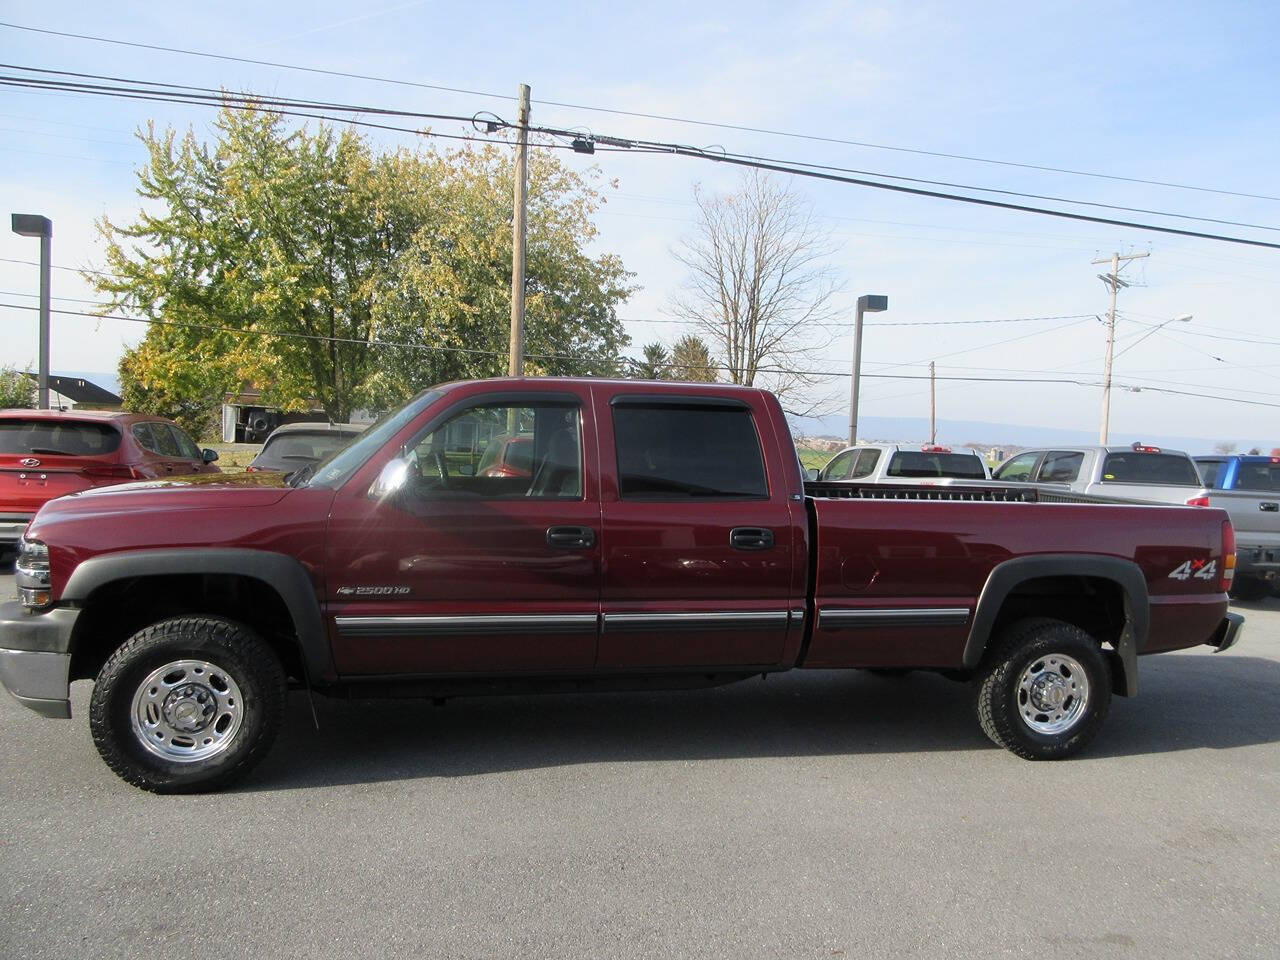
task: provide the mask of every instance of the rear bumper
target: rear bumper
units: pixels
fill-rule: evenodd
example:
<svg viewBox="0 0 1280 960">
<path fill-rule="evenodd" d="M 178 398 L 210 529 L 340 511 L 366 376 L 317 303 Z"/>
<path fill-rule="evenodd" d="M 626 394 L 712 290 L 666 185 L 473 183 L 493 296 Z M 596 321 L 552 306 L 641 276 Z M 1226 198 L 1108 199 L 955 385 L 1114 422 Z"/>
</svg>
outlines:
<svg viewBox="0 0 1280 960">
<path fill-rule="evenodd" d="M 0 518 L 0 548 L 16 547 L 34 514 L 1 513 Z"/>
<path fill-rule="evenodd" d="M 1235 613 L 1228 613 L 1214 633 L 1206 643 L 1215 648 L 1217 652 L 1222 652 L 1234 646 L 1240 639 L 1244 623 L 1244 617 Z"/>
<path fill-rule="evenodd" d="M 19 703 L 47 717 L 67 719 L 71 716 L 69 691 L 70 641 L 80 611 L 72 608 L 57 608 L 44 613 L 31 614 L 14 601 L 0 605 L 0 682 Z"/>
</svg>

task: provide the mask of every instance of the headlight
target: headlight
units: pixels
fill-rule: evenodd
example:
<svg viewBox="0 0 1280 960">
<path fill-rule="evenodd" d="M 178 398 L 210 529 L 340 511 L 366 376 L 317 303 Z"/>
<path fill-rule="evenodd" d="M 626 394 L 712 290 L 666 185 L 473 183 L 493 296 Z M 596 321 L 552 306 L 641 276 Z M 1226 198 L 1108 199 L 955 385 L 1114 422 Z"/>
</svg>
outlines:
<svg viewBox="0 0 1280 960">
<path fill-rule="evenodd" d="M 20 603 L 30 609 L 41 609 L 49 606 L 51 601 L 49 554 L 46 544 L 24 538 L 21 542 L 18 559 L 15 566 L 15 577 Z"/>
</svg>

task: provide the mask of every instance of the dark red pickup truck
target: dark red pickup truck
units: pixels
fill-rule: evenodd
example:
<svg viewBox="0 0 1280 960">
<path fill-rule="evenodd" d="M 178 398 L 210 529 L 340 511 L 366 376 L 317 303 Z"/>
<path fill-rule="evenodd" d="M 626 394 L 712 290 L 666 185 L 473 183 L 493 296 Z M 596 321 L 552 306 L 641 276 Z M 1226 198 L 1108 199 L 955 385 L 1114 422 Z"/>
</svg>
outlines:
<svg viewBox="0 0 1280 960">
<path fill-rule="evenodd" d="M 1075 753 L 1096 734 L 1113 695 L 1137 692 L 1137 655 L 1207 644 L 1223 650 L 1235 642 L 1242 620 L 1226 610 L 1235 549 L 1225 512 L 1205 509 L 1034 503 L 1028 491 L 980 485 L 963 489 L 806 485 L 777 399 L 762 390 L 715 385 L 532 379 L 454 383 L 424 392 L 323 463 L 295 474 L 196 477 L 103 488 L 56 500 L 43 507 L 26 532 L 16 570 L 20 600 L 0 610 L 0 680 L 26 705 L 50 717 L 69 717 L 68 681 L 95 677 L 89 723 L 103 759 L 126 781 L 157 792 L 213 789 L 243 773 L 267 751 L 281 722 L 287 686 L 351 696 L 445 697 L 502 692 L 707 686 L 793 668 L 933 669 L 974 683 L 978 721 L 992 740 L 1025 758 L 1060 758 Z M 516 436 L 530 449 L 529 471 L 480 470 L 486 451 Z"/>
</svg>

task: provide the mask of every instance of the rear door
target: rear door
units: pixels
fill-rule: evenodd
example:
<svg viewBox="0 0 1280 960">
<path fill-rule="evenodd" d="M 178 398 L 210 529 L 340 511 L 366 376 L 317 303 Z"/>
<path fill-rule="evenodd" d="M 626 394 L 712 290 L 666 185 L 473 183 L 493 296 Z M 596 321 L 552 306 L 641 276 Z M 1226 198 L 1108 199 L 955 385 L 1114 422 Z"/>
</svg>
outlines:
<svg viewBox="0 0 1280 960">
<path fill-rule="evenodd" d="M 488 391 L 462 398 L 432 416 L 402 447 L 410 479 L 395 495 L 379 500 L 348 483 L 334 500 L 326 543 L 326 604 L 330 615 L 336 668 L 343 675 L 401 675 L 581 673 L 590 671 L 595 660 L 599 610 L 601 531 L 594 426 L 584 387 L 579 391 Z M 527 469 L 518 475 L 484 476 L 479 468 L 489 445 L 511 436 L 528 437 L 531 454 Z"/>
<path fill-rule="evenodd" d="M 597 665 L 603 670 L 769 666 L 780 663 L 802 629 L 804 561 L 807 529 L 802 497 L 790 498 L 791 478 L 779 449 L 792 446 L 789 435 L 779 440 L 773 416 L 760 393 L 741 391 L 719 396 L 705 391 L 655 394 L 642 388 L 593 387 L 601 440 L 601 491 L 604 537 L 603 620 Z"/>
</svg>

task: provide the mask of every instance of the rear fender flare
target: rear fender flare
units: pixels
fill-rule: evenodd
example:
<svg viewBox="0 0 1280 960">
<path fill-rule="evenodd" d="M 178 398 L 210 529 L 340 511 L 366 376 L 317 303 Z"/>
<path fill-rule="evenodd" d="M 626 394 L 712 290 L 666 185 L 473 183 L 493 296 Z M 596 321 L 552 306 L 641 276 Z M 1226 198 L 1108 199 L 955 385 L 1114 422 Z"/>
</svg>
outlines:
<svg viewBox="0 0 1280 960">
<path fill-rule="evenodd" d="M 261 581 L 280 595 L 292 619 L 308 685 L 317 679 L 332 674 L 332 663 L 321 612 L 313 581 L 299 560 L 284 554 L 250 549 L 215 548 L 197 550 L 175 549 L 146 550 L 96 556 L 80 563 L 72 573 L 60 597 L 60 603 L 84 604 L 96 590 L 114 582 L 149 576 L 223 574 L 247 577 Z"/>
<path fill-rule="evenodd" d="M 1123 593 L 1125 622 L 1115 647 L 1116 692 L 1130 697 L 1137 693 L 1137 657 L 1145 648 L 1150 630 L 1150 611 L 1147 584 L 1140 568 L 1132 561 L 1112 556 L 1072 554 L 1046 554 L 1011 559 L 998 564 L 989 575 L 979 597 L 963 656 L 963 667 L 973 670 L 980 664 L 989 642 L 994 625 L 1007 597 L 1022 583 L 1033 579 L 1058 576 L 1081 576 L 1108 580 L 1116 583 Z"/>
</svg>

